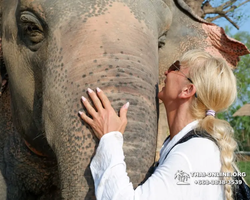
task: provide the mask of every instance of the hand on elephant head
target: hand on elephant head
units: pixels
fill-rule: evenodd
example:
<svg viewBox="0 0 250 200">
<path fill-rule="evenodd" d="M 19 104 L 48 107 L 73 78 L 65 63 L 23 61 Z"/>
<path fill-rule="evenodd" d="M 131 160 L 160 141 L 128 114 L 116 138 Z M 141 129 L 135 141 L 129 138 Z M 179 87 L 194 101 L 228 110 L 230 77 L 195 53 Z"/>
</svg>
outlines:
<svg viewBox="0 0 250 200">
<path fill-rule="evenodd" d="M 103 91 L 98 88 L 97 89 L 97 94 L 92 90 L 88 88 L 88 92 L 93 102 L 96 109 L 96 110 L 92 107 L 85 97 L 82 97 L 82 100 L 83 104 L 87 110 L 87 111 L 92 117 L 93 118 L 88 117 L 84 112 L 79 111 L 79 113 L 82 119 L 89 124 L 94 131 L 98 139 L 102 139 L 100 138 L 107 133 L 114 131 L 118 131 L 122 133 L 123 134 L 125 130 L 127 123 L 127 118 L 126 116 L 129 105 L 128 101 L 120 110 L 120 116 L 117 115 L 111 104 L 109 100 L 103 92 Z"/>
</svg>

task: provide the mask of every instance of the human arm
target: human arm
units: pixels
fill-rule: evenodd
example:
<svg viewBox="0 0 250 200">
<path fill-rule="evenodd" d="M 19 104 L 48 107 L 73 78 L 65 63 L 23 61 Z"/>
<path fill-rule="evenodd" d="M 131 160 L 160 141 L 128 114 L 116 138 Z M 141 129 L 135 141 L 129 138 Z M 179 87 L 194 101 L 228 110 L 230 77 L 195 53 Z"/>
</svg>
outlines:
<svg viewBox="0 0 250 200">
<path fill-rule="evenodd" d="M 97 199 L 117 199 L 121 200 L 126 199 L 166 199 L 166 195 L 170 199 L 177 199 L 175 198 L 170 198 L 173 193 L 175 197 L 179 195 L 174 193 L 176 185 L 173 184 L 173 180 L 168 177 L 173 176 L 175 168 L 167 166 L 163 168 L 160 165 L 153 176 L 148 179 L 143 185 L 134 190 L 132 185 L 126 172 L 126 165 L 124 161 L 124 155 L 122 147 L 123 143 L 123 137 L 121 133 L 125 130 L 124 125 L 126 121 L 124 117 L 128 108 L 122 106 L 120 118 L 113 110 L 108 100 L 102 91 L 97 92 L 97 97 L 93 91 L 90 91 L 90 96 L 96 108 L 96 110 L 88 103 L 86 99 L 83 99 L 83 103 L 92 118 L 90 118 L 82 112 L 81 115 L 82 119 L 88 123 L 92 127 L 100 141 L 100 142 L 95 155 L 91 163 L 91 170 L 94 180 Z M 98 97 L 100 98 L 98 103 Z M 185 167 L 185 164 L 181 165 Z"/>
<path fill-rule="evenodd" d="M 123 138 L 121 133 L 117 132 L 112 132 L 103 136 L 101 139 L 95 155 L 90 166 L 95 185 L 95 193 L 98 200 L 108 199 L 117 200 L 177 200 L 184 193 L 186 197 L 191 189 L 189 186 L 185 187 L 177 185 L 177 181 L 174 176 L 178 170 L 183 170 L 186 172 L 190 171 L 188 163 L 182 155 L 178 153 L 170 155 L 169 159 L 157 168 L 155 172 L 144 184 L 139 186 L 135 190 L 126 172 L 126 165 L 124 161 L 124 155 L 122 150 Z"/>
</svg>

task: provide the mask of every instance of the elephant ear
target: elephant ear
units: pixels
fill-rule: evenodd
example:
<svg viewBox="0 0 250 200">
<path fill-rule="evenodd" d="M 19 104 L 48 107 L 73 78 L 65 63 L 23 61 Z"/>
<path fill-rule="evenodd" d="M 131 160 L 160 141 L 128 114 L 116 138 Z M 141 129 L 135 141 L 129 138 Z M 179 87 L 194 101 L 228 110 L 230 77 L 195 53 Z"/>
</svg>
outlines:
<svg viewBox="0 0 250 200">
<path fill-rule="evenodd" d="M 212 24 L 205 24 L 205 22 L 202 26 L 208 36 L 206 41 L 208 46 L 204 49 L 211 54 L 218 57 L 222 57 L 228 62 L 231 67 L 232 68 L 236 68 L 237 65 L 239 61 L 239 56 L 244 56 L 242 55 L 250 54 L 250 52 L 244 44 L 234 39 L 227 36 L 223 28 L 216 26 Z M 220 40 L 220 43 L 216 42 Z"/>
<path fill-rule="evenodd" d="M 190 17 L 199 22 L 202 24 L 202 28 L 205 32 L 207 36 L 204 42 L 206 43 L 206 47 L 204 49 L 211 54 L 217 57 L 223 57 L 228 63 L 232 68 L 236 68 L 237 65 L 239 61 L 239 56 L 244 56 L 242 55 L 250 54 L 250 52 L 244 44 L 226 35 L 224 29 L 212 23 L 209 23 L 195 14 L 191 8 L 182 0 L 176 0 L 177 6 L 178 7 L 185 12 L 188 13 L 189 17 Z"/>
</svg>

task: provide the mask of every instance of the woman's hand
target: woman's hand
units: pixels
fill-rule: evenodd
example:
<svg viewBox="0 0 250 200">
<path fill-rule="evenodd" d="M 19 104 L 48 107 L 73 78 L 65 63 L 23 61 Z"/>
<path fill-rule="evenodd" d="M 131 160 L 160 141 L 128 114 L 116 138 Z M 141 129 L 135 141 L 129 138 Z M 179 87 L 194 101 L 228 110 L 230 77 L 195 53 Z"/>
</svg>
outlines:
<svg viewBox="0 0 250 200">
<path fill-rule="evenodd" d="M 96 136 L 100 139 L 104 134 L 114 131 L 118 131 L 122 133 L 123 134 L 125 130 L 127 123 L 127 118 L 126 116 L 129 105 L 129 102 L 124 105 L 120 110 L 120 117 L 118 116 L 111 105 L 111 103 L 103 92 L 103 91 L 98 88 L 97 89 L 97 94 L 92 90 L 88 88 L 88 93 L 91 98 L 96 109 L 96 110 L 92 107 L 86 99 L 86 98 L 82 97 L 82 100 L 83 104 L 87 110 L 87 111 L 92 117 L 93 118 L 88 117 L 84 112 L 79 111 L 79 113 L 82 119 L 91 126 L 94 131 Z"/>
</svg>

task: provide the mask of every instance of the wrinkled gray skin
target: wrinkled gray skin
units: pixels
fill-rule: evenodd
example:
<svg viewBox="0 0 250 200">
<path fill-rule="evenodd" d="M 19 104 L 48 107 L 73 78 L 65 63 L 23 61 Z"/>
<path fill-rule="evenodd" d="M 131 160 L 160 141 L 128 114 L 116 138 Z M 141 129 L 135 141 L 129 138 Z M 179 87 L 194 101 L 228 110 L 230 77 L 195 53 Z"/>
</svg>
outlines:
<svg viewBox="0 0 250 200">
<path fill-rule="evenodd" d="M 177 8 L 174 2 L 158 0 L 117 1 L 111 0 L 81 0 L 77 1 L 57 0 L 2 0 L 2 48 L 3 58 L 9 77 L 9 85 L 0 100 L 0 167 L 7 186 L 7 199 L 13 200 L 46 199 L 94 199 L 94 187 L 89 168 L 89 164 L 94 152 L 97 142 L 88 126 L 79 119 L 78 112 L 82 107 L 80 100 L 81 95 L 87 96 L 86 91 L 88 87 L 94 89 L 98 87 L 104 90 L 117 112 L 123 104 L 129 101 L 131 105 L 128 112 L 128 125 L 124 136 L 125 140 L 124 148 L 129 175 L 135 187 L 139 184 L 154 159 L 156 145 L 157 127 L 157 103 L 156 99 L 158 80 L 158 39 L 161 39 L 161 46 L 169 39 L 166 34 L 172 22 L 180 16 L 187 17 L 179 27 L 170 27 L 177 30 L 176 37 L 186 38 L 186 50 L 199 47 L 204 48 L 205 33 L 202 32 L 201 23 L 187 16 Z M 178 49 L 170 46 L 173 50 L 165 64 L 172 62 Z M 40 157 L 28 149 L 24 141 L 30 144 L 32 148 L 44 155 Z M 192 45 L 187 41 L 188 35 L 200 42 Z M 186 29 L 185 25 L 190 25 L 190 31 Z M 163 46 L 161 52 L 165 52 Z"/>
<path fill-rule="evenodd" d="M 116 110 L 128 101 L 131 105 L 128 115 L 129 120 L 125 136 L 126 143 L 125 152 L 131 179 L 136 185 L 142 180 L 154 157 L 157 129 L 156 98 L 156 86 L 158 82 L 158 36 L 163 34 L 171 19 L 171 12 L 162 1 L 157 1 L 153 4 L 149 1 L 125 2 L 83 0 L 79 1 L 57 1 L 5 0 L 3 4 L 2 24 L 3 28 L 2 39 L 3 57 L 9 76 L 9 88 L 1 98 L 1 104 L 6 103 L 9 90 L 11 98 L 11 115 L 9 106 L 2 107 L 1 112 L 9 115 L 1 118 L 1 135 L 8 133 L 3 148 L 1 169 L 6 180 L 8 199 L 60 199 L 60 195 L 64 199 L 94 199 L 94 188 L 89 166 L 90 160 L 94 153 L 96 141 L 90 129 L 78 118 L 78 112 L 82 107 L 80 100 L 81 95 L 85 95 L 88 87 L 94 89 L 98 86 L 105 91 Z M 39 152 L 48 155 L 41 158 L 25 148 L 24 139 Z"/>
</svg>

